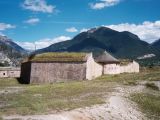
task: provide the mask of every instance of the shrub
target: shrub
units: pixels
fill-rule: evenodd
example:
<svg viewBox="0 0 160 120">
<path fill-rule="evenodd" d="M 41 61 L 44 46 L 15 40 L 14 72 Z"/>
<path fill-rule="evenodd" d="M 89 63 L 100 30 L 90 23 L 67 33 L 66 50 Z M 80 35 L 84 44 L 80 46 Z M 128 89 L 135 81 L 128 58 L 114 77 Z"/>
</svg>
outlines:
<svg viewBox="0 0 160 120">
<path fill-rule="evenodd" d="M 155 83 L 147 83 L 145 84 L 147 88 L 150 88 L 154 90 L 159 90 L 159 88 L 156 84 L 155 86 Z"/>
</svg>

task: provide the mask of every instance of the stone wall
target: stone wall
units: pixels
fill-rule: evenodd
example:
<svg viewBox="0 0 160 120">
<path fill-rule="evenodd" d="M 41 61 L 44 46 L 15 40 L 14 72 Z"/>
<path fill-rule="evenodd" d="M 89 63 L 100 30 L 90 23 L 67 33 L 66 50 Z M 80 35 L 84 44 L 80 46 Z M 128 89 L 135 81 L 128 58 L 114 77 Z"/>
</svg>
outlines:
<svg viewBox="0 0 160 120">
<path fill-rule="evenodd" d="M 86 63 L 82 62 L 67 62 L 69 63 L 61 62 L 56 62 L 50 63 L 46 62 L 46 63 L 41 62 L 37 63 L 38 62 L 31 64 L 31 72 L 30 83 L 48 83 L 59 82 L 63 82 L 73 80 L 85 80 L 86 78 Z"/>
<path fill-rule="evenodd" d="M 139 65 L 136 61 L 132 61 L 134 62 L 127 64 L 129 65 L 120 66 L 120 73 L 138 73 L 139 71 Z"/>
<path fill-rule="evenodd" d="M 120 65 L 118 64 L 108 64 L 104 65 L 104 69 L 103 72 L 105 74 L 120 74 L 121 73 L 120 70 Z"/>
<path fill-rule="evenodd" d="M 20 70 L 12 70 L 8 71 L 7 75 L 8 73 L 8 77 L 13 78 L 19 78 L 20 76 Z"/>
<path fill-rule="evenodd" d="M 0 70 L 0 78 L 3 78 L 8 77 L 7 72 L 6 70 L 2 70 L 1 72 Z"/>
<path fill-rule="evenodd" d="M 104 65 L 104 66 L 95 62 L 92 56 L 92 54 L 89 56 L 88 57 L 87 62 L 31 62 L 23 63 L 21 67 L 21 79 L 26 83 L 48 83 L 61 82 L 77 80 L 84 80 L 86 79 L 91 80 L 102 75 L 103 74 L 113 74 L 128 73 L 132 73 L 139 72 L 139 65 L 137 62 L 133 61 L 134 62 L 127 64 L 129 65 L 120 66 L 120 64 L 108 64 Z M 0 74 L 1 76 L 1 72 Z"/>
<path fill-rule="evenodd" d="M 99 64 L 95 62 L 92 56 L 92 55 L 88 58 L 87 63 L 87 69 L 86 78 L 89 80 L 91 80 L 102 75 L 102 71 L 103 69 L 102 65 Z"/>
<path fill-rule="evenodd" d="M 139 71 L 139 64 L 135 61 L 132 62 L 126 65 L 112 64 L 108 64 L 104 65 L 104 74 L 113 74 L 128 73 L 138 73 Z"/>
<path fill-rule="evenodd" d="M 6 77 L 11 78 L 19 78 L 20 76 L 20 70 L 11 70 L 7 69 L 9 70 L 0 70 L 0 78 L 8 78 Z"/>
<path fill-rule="evenodd" d="M 87 68 L 86 72 L 87 70 L 86 74 L 86 78 L 89 80 L 91 80 L 102 75 L 103 66 L 95 62 L 92 56 L 92 55 L 88 58 L 87 63 Z"/>
</svg>

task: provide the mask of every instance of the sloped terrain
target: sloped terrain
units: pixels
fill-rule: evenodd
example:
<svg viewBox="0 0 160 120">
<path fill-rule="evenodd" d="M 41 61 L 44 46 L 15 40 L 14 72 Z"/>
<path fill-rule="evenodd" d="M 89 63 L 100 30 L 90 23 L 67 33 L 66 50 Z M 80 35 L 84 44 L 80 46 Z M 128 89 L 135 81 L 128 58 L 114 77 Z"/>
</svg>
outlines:
<svg viewBox="0 0 160 120">
<path fill-rule="evenodd" d="M 0 36 L 0 56 L 1 54 L 0 61 L 0 65 L 3 66 L 15 66 L 19 65 L 21 60 L 27 55 L 27 51 L 23 49 L 23 48 L 19 46 L 10 39 L 5 36 Z"/>
<path fill-rule="evenodd" d="M 106 75 L 91 81 L 75 82 L 75 81 L 68 83 L 59 83 L 40 85 L 22 85 L 17 82 L 13 79 L 0 79 L 0 116 L 7 120 L 16 119 L 32 119 L 36 120 L 41 119 L 53 119 L 53 118 L 61 120 L 65 119 L 70 120 L 94 120 L 92 119 L 101 120 L 106 120 L 110 119 L 115 120 L 119 119 L 122 120 L 126 119 L 129 120 L 137 119 L 142 120 L 142 118 L 146 120 L 148 119 L 159 120 L 160 102 L 159 92 L 160 86 L 160 67 L 154 68 L 143 68 L 141 72 L 136 74 Z M 145 97 L 149 95 L 151 97 Z M 158 88 L 159 89 L 153 89 Z"/>
</svg>

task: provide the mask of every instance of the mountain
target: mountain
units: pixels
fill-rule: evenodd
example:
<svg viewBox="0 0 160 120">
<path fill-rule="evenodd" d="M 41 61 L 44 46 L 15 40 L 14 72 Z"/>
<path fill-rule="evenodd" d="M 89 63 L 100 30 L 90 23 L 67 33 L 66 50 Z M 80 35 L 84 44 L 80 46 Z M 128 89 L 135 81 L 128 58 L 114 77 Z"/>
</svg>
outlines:
<svg viewBox="0 0 160 120">
<path fill-rule="evenodd" d="M 95 56 L 96 55 L 106 50 L 111 53 L 118 58 L 125 58 L 136 59 L 141 56 L 143 56 L 147 54 L 154 54 L 157 56 L 159 56 L 160 52 L 158 50 L 148 43 L 144 41 L 140 40 L 140 38 L 136 35 L 127 31 L 121 32 L 116 31 L 109 28 L 103 27 L 98 27 L 100 28 L 95 28 L 91 29 L 86 32 L 83 32 L 74 37 L 72 40 L 70 40 L 54 44 L 48 47 L 37 51 L 36 53 L 51 52 L 61 52 L 65 51 L 72 52 L 93 52 Z"/>
<path fill-rule="evenodd" d="M 160 50 L 160 39 L 158 40 L 157 40 L 151 44 L 153 46 Z"/>
<path fill-rule="evenodd" d="M 15 66 L 19 65 L 20 61 L 27 55 L 27 51 L 25 50 L 21 47 L 12 41 L 12 40 L 5 36 L 0 36 L 0 66 Z"/>
</svg>

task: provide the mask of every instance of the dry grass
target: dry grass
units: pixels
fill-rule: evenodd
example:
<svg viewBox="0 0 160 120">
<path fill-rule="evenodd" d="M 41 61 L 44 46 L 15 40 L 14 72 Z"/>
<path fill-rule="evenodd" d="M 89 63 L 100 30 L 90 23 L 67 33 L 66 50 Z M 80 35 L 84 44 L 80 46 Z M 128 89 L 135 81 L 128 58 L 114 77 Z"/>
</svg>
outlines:
<svg viewBox="0 0 160 120">
<path fill-rule="evenodd" d="M 148 82 L 144 85 L 146 85 L 146 87 L 151 89 L 159 91 L 159 87 L 154 83 Z"/>
<path fill-rule="evenodd" d="M 97 104 L 103 104 L 105 101 L 104 97 L 105 97 L 116 89 L 113 89 L 119 85 L 135 85 L 140 81 L 151 81 L 160 80 L 160 68 L 155 68 L 157 69 L 144 69 L 141 73 L 133 74 L 110 75 L 103 76 L 94 80 L 90 81 L 75 82 L 63 83 L 48 84 L 42 85 L 22 85 L 18 83 L 15 79 L 0 79 L 0 91 L 3 89 L 7 89 L 11 87 L 17 86 L 23 88 L 23 91 L 18 92 L 13 94 L 12 93 L 6 94 L 0 94 L 0 114 L 6 115 L 11 114 L 20 114 L 25 115 L 30 114 L 34 114 L 51 113 L 57 111 L 69 110 L 82 107 L 91 106 Z M 6 104 L 6 106 L 1 107 L 1 104 Z"/>
<path fill-rule="evenodd" d="M 0 78 L 0 89 L 7 87 L 16 86 L 21 86 L 17 80 L 12 78 Z"/>
<path fill-rule="evenodd" d="M 155 120 L 160 120 L 160 97 L 159 95 L 155 95 L 146 93 L 136 93 L 131 96 L 133 101 L 136 101 L 134 102 L 138 103 L 139 107 L 141 108 L 144 113 L 146 113 L 146 117 L 147 115 L 148 119 Z M 159 94 L 158 92 L 157 94 Z"/>
<path fill-rule="evenodd" d="M 81 62 L 86 61 L 86 59 L 87 53 L 74 53 L 70 52 L 72 53 L 66 52 L 62 53 L 50 52 L 48 53 L 39 54 L 31 57 L 30 57 L 29 61 L 57 61 L 61 62 L 59 61 L 74 62 Z"/>
<path fill-rule="evenodd" d="M 0 101 L 6 102 L 2 104 L 6 104 L 9 106 L 5 106 L 1 108 L 0 113 L 3 114 L 18 114 L 27 115 L 25 114 L 49 113 L 54 111 L 69 110 L 86 106 L 90 106 L 96 104 L 103 104 L 104 100 L 103 96 L 107 94 L 107 92 L 113 91 L 108 85 L 106 86 L 101 86 L 101 84 L 97 84 L 93 82 L 85 81 L 84 82 L 80 82 L 60 83 L 53 84 L 39 85 L 33 85 L 23 86 L 25 90 L 17 93 L 11 94 L 0 95 Z"/>
</svg>

